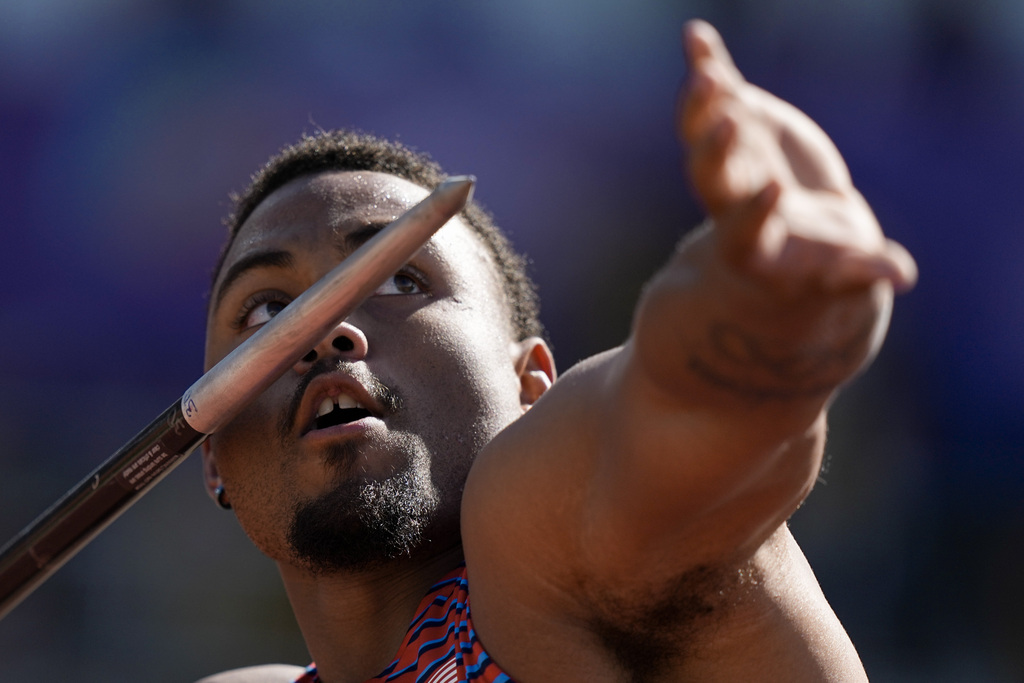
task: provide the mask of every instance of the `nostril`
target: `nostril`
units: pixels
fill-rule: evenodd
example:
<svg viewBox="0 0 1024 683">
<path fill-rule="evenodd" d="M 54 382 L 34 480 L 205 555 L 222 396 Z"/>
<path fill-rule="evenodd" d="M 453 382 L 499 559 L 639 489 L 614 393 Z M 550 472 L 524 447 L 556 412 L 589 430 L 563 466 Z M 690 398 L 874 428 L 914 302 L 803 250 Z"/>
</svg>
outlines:
<svg viewBox="0 0 1024 683">
<path fill-rule="evenodd" d="M 354 350 L 354 342 L 348 337 L 343 335 L 336 337 L 331 344 L 339 351 L 346 352 Z"/>
<path fill-rule="evenodd" d="M 314 362 L 317 358 L 317 352 L 314 350 L 312 350 L 304 356 L 303 355 L 302 361 L 305 362 L 310 363 Z"/>
</svg>

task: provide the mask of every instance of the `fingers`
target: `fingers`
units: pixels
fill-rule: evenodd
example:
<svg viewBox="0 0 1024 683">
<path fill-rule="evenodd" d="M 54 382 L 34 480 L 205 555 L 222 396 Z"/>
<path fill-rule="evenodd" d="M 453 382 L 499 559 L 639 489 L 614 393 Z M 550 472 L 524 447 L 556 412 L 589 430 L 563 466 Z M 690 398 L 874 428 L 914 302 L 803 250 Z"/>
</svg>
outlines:
<svg viewBox="0 0 1024 683">
<path fill-rule="evenodd" d="M 686 84 L 680 96 L 677 118 L 677 135 L 681 141 L 691 146 L 695 144 L 714 126 L 721 114 L 727 94 L 723 84 L 725 77 L 720 67 L 713 63 L 703 63 L 701 67 L 691 70 Z"/>
<path fill-rule="evenodd" d="M 744 261 L 735 261 L 733 265 L 782 291 L 843 295 L 865 290 L 880 282 L 888 282 L 898 294 L 912 288 L 917 278 L 917 266 L 904 247 L 891 240 L 883 240 L 878 251 L 871 251 L 849 244 L 823 242 L 786 233 L 786 229 L 772 230 L 779 225 L 776 216 L 769 216 L 755 244 Z"/>
<path fill-rule="evenodd" d="M 770 172 L 771 140 L 766 141 L 764 128 L 748 125 L 744 130 L 737 119 L 743 112 L 724 112 L 706 134 L 697 139 L 691 147 L 688 159 L 689 173 L 699 198 L 713 217 L 728 211 L 732 205 L 748 201 L 766 186 L 770 179 L 784 186 L 790 181 L 790 175 L 780 168 Z M 760 154 L 749 152 L 763 147 L 767 150 Z"/>
<path fill-rule="evenodd" d="M 846 268 L 839 267 L 834 270 L 837 279 L 841 278 L 844 269 L 848 270 L 847 280 L 850 285 L 856 286 L 858 277 L 861 284 L 870 284 L 882 280 L 888 280 L 897 292 L 906 292 L 918 282 L 918 267 L 910 253 L 900 244 L 892 240 L 886 240 L 882 253 L 862 257 L 859 264 L 855 265 L 856 259 L 850 259 L 850 265 Z"/>
<path fill-rule="evenodd" d="M 719 34 L 707 22 L 695 21 L 684 26 L 684 49 L 686 53 L 689 73 L 686 86 L 681 94 L 677 117 L 677 132 L 681 140 L 692 145 L 716 124 L 726 100 L 737 95 L 738 88 L 745 82 L 736 68 Z"/>
<path fill-rule="evenodd" d="M 680 136 L 689 149 L 689 171 L 699 197 L 711 214 L 715 216 L 735 204 L 749 201 L 770 179 L 789 180 L 781 166 L 773 173 L 769 168 L 771 157 L 779 155 L 770 148 L 778 148 L 778 143 L 770 139 L 771 133 L 760 106 L 751 99 L 753 87 L 745 81 L 735 66 L 719 34 L 706 22 L 697 21 L 688 23 L 684 30 L 684 40 L 691 67 L 688 85 L 681 97 L 677 123 Z"/>
<path fill-rule="evenodd" d="M 730 184 L 726 169 L 729 153 L 736 139 L 736 123 L 731 117 L 725 116 L 717 124 L 714 129 L 693 143 L 689 157 L 690 174 L 698 194 L 708 211 L 713 215 L 720 213 L 731 202 L 736 201 L 735 190 Z"/>
<path fill-rule="evenodd" d="M 773 180 L 747 201 L 738 203 L 734 210 L 724 215 L 716 221 L 716 225 L 722 257 L 729 264 L 741 271 L 758 268 L 760 264 L 773 260 L 786 237 L 785 231 L 772 230 L 778 225 L 770 224 L 769 220 L 781 195 L 781 186 Z"/>
<path fill-rule="evenodd" d="M 783 207 L 783 186 L 771 180 L 757 193 L 716 217 L 715 226 L 720 257 L 739 273 L 745 273 L 768 285 L 790 293 L 815 292 L 840 295 L 866 289 L 881 281 L 888 281 L 898 294 L 913 288 L 918 276 L 916 263 L 907 250 L 895 241 L 883 238 L 873 222 L 876 238 L 855 239 L 851 233 L 866 232 L 849 225 L 838 231 L 826 226 L 836 217 L 825 211 L 803 216 L 825 230 L 794 232 L 787 215 L 794 207 Z M 848 204 L 844 212 L 848 217 L 857 213 L 854 206 Z M 866 215 L 874 222 L 869 210 Z"/>
<path fill-rule="evenodd" d="M 709 60 L 719 63 L 727 72 L 736 77 L 741 77 L 721 36 L 713 26 L 706 22 L 698 19 L 686 23 L 683 28 L 683 44 L 688 64 L 692 69 L 705 60 Z"/>
<path fill-rule="evenodd" d="M 885 280 L 890 282 L 897 293 L 906 292 L 915 285 L 918 275 L 917 267 L 913 258 L 904 247 L 891 239 L 886 239 L 881 253 L 869 254 L 852 250 L 836 259 L 822 278 L 822 285 L 826 291 L 839 292 L 867 287 L 878 281 Z"/>
<path fill-rule="evenodd" d="M 894 240 L 886 239 L 886 252 L 893 265 L 893 276 L 889 278 L 892 282 L 896 291 L 901 293 L 908 291 L 915 286 L 919 275 L 918 268 L 915 260 L 908 250 Z"/>
<path fill-rule="evenodd" d="M 689 69 L 688 85 L 681 95 L 677 115 L 678 134 L 689 148 L 689 172 L 698 195 L 715 222 L 722 256 L 735 267 L 781 285 L 837 292 L 871 286 L 880 280 L 889 281 L 898 292 L 912 288 L 918 273 L 911 255 L 896 242 L 885 240 L 870 210 L 855 191 L 842 156 L 825 133 L 798 109 L 746 82 L 735 65 L 719 33 L 705 21 L 691 21 L 684 27 L 683 42 Z"/>
</svg>

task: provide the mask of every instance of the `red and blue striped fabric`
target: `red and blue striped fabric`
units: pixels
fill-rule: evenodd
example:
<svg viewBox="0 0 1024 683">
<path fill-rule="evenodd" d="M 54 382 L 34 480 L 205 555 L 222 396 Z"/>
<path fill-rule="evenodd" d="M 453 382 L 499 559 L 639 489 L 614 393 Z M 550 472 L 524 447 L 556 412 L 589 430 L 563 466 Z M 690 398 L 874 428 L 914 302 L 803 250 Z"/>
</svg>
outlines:
<svg viewBox="0 0 1024 683">
<path fill-rule="evenodd" d="M 383 672 L 371 680 L 387 683 L 514 683 L 513 679 L 503 672 L 484 650 L 473 628 L 468 603 L 468 588 L 465 565 L 461 565 L 433 586 L 421 603 L 395 659 Z M 320 683 L 315 666 L 311 665 L 295 683 Z"/>
</svg>

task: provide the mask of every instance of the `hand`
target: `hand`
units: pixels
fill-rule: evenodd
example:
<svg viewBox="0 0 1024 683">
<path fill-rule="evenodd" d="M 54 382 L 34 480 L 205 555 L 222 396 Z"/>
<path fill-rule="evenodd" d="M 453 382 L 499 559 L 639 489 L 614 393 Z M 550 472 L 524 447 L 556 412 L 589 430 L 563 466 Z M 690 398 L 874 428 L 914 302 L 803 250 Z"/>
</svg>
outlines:
<svg viewBox="0 0 1024 683">
<path fill-rule="evenodd" d="M 684 28 L 684 45 L 690 70 L 689 82 L 680 99 L 677 117 L 678 133 L 690 150 L 689 169 L 697 192 L 714 221 L 719 252 L 729 265 L 784 291 L 820 291 L 833 294 L 859 290 L 885 279 L 899 292 L 912 288 L 918 273 L 913 259 L 901 245 L 885 238 L 869 206 L 853 186 L 845 163 L 827 135 L 802 112 L 745 80 L 734 64 L 718 32 L 704 21 L 692 21 Z"/>
</svg>

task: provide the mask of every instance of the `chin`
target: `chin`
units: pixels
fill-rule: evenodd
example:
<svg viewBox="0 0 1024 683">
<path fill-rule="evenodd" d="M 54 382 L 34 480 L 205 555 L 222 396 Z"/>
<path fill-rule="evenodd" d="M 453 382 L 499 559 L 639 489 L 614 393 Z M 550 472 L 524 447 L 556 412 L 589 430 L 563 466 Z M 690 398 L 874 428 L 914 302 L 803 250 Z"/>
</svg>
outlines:
<svg viewBox="0 0 1024 683">
<path fill-rule="evenodd" d="M 296 561 L 315 573 L 327 573 L 360 571 L 412 556 L 429 541 L 427 530 L 434 526 L 439 508 L 438 496 L 427 471 L 421 468 L 409 468 L 382 479 L 345 479 L 323 495 L 298 503 L 293 510 L 288 535 L 289 546 Z"/>
</svg>

